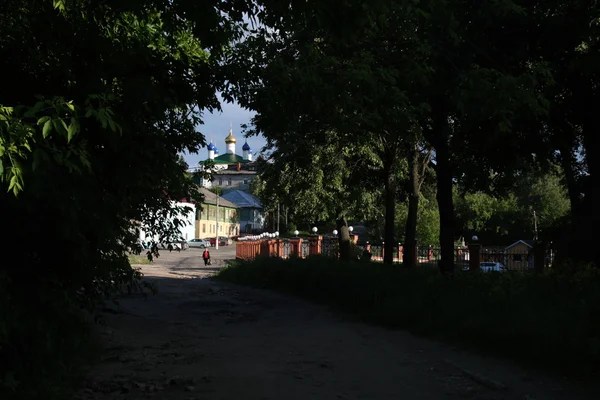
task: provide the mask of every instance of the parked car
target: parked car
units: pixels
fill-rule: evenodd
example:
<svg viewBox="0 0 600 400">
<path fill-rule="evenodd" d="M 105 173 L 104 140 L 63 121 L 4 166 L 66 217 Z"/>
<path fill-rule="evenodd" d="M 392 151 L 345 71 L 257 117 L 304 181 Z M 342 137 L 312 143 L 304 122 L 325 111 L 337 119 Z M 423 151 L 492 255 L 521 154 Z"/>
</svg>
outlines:
<svg viewBox="0 0 600 400">
<path fill-rule="evenodd" d="M 170 245 L 172 250 L 187 250 L 189 247 L 188 242 L 184 240 L 183 239 L 178 241 L 170 243 L 161 243 L 161 247 L 164 249 L 168 249 Z"/>
<path fill-rule="evenodd" d="M 190 240 L 189 239 L 188 246 L 192 248 L 204 248 L 209 247 L 211 246 L 210 242 L 204 239 L 195 238 Z"/>
<path fill-rule="evenodd" d="M 480 265 L 480 270 L 483 272 L 490 272 L 494 271 L 497 272 L 507 272 L 508 270 L 504 265 L 498 262 L 491 262 L 487 261 L 489 262 L 481 262 Z M 462 269 L 466 271 L 470 269 L 468 265 Z"/>
<path fill-rule="evenodd" d="M 224 237 L 219 237 L 219 246 L 225 246 L 230 245 L 233 243 L 231 239 Z M 211 238 L 210 240 L 210 244 L 211 246 L 215 246 L 216 244 L 216 238 Z"/>
<path fill-rule="evenodd" d="M 480 265 L 480 269 L 484 272 L 489 272 L 493 271 L 500 272 L 506 272 L 507 268 L 502 264 L 498 262 L 481 262 Z"/>
</svg>

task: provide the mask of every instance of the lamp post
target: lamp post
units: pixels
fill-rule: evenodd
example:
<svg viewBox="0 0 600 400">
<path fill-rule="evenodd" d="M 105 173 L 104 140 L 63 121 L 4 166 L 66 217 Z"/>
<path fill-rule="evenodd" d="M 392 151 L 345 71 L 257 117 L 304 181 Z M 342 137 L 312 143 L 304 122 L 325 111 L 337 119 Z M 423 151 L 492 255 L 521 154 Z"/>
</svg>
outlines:
<svg viewBox="0 0 600 400">
<path fill-rule="evenodd" d="M 353 226 L 351 226 L 348 228 L 350 233 L 351 235 L 354 229 Z"/>
<path fill-rule="evenodd" d="M 317 227 L 313 227 L 312 230 L 312 231 L 315 236 L 318 230 Z"/>
<path fill-rule="evenodd" d="M 219 248 L 219 196 L 218 194 L 214 194 L 216 195 L 216 235 L 215 246 L 215 250 L 218 250 Z"/>
<path fill-rule="evenodd" d="M 334 236 L 337 236 L 338 235 L 338 231 L 334 229 L 332 233 L 333 233 Z"/>
<path fill-rule="evenodd" d="M 481 246 L 479 243 L 470 243 L 468 248 L 469 254 L 469 270 L 473 270 L 475 271 L 481 269 Z M 473 234 L 472 239 L 473 242 L 478 242 L 478 236 Z"/>
<path fill-rule="evenodd" d="M 299 234 L 299 232 L 300 231 L 296 230 L 295 229 L 294 234 L 297 238 Z"/>
</svg>

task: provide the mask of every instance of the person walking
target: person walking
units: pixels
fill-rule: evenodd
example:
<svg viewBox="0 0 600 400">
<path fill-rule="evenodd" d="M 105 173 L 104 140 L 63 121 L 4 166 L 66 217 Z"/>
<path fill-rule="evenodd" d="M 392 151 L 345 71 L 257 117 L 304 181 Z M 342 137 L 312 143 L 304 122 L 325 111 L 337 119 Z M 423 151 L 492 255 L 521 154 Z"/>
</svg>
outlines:
<svg viewBox="0 0 600 400">
<path fill-rule="evenodd" d="M 211 265 L 210 253 L 209 253 L 208 249 L 205 249 L 202 256 L 204 261 L 204 265 L 207 266 L 207 265 Z"/>
</svg>

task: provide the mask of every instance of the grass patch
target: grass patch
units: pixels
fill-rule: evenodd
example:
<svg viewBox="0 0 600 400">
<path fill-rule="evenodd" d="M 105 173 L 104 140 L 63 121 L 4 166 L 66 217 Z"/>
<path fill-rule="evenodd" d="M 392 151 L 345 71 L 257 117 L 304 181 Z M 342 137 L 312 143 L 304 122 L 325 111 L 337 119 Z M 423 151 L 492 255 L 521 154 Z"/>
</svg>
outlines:
<svg viewBox="0 0 600 400">
<path fill-rule="evenodd" d="M 132 265 L 140 265 L 151 264 L 151 262 L 145 254 L 138 255 L 132 254 L 131 253 L 128 257 L 129 263 Z"/>
<path fill-rule="evenodd" d="M 391 327 L 407 329 L 415 333 L 472 346 L 495 354 L 512 357 L 529 363 L 579 374 L 586 371 L 596 370 L 600 363 L 600 270 L 587 268 L 575 274 L 549 271 L 541 275 L 515 273 L 471 273 L 458 271 L 453 281 L 442 278 L 436 268 L 424 267 L 411 270 L 374 263 L 344 263 L 320 257 L 305 259 L 292 259 L 262 258 L 252 262 L 237 261 L 219 273 L 215 278 L 239 284 L 276 290 L 334 306 L 341 310 L 358 315 L 364 320 Z"/>
</svg>

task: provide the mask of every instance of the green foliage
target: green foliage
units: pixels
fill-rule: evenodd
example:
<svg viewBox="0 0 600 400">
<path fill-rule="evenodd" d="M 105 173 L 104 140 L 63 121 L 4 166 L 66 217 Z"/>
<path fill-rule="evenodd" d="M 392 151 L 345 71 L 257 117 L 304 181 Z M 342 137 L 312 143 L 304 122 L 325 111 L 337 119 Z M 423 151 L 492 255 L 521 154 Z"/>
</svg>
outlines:
<svg viewBox="0 0 600 400">
<path fill-rule="evenodd" d="M 37 282 L 29 276 L 27 281 L 22 277 L 8 277 L 4 272 L 0 272 L 0 346 L 3 356 L 3 362 L 0 366 L 0 391 L 6 399 L 21 398 L 39 398 L 39 389 L 43 390 L 44 398 L 69 398 L 69 389 L 77 382 L 73 379 L 79 375 L 78 369 L 81 364 L 92 362 L 98 354 L 99 349 L 95 344 L 89 318 L 83 313 L 74 299 L 65 296 L 65 287 L 61 282 L 53 281 Z M 30 287 L 36 287 L 36 301 L 32 303 Z M 20 278 L 23 282 L 16 282 Z"/>
<path fill-rule="evenodd" d="M 109 128 L 114 132 L 121 130 L 120 126 L 114 121 L 112 109 L 104 106 L 114 97 L 105 95 L 89 95 L 82 109 L 61 97 L 55 96 L 51 99 L 45 99 L 41 96 L 37 96 L 39 100 L 31 107 L 21 105 L 16 107 L 0 107 L 0 182 L 8 183 L 8 191 L 12 191 L 15 196 L 24 189 L 23 164 L 24 160 L 31 159 L 31 168 L 33 172 L 44 162 L 66 163 L 71 172 L 80 172 L 83 167 L 89 169 L 89 163 L 86 152 L 81 148 L 72 148 L 70 157 L 65 159 L 59 148 L 51 143 L 44 143 L 46 139 L 53 139 L 70 143 L 73 138 L 80 130 L 80 119 L 89 118 L 99 123 L 103 129 Z"/>
<path fill-rule="evenodd" d="M 128 260 L 131 265 L 150 264 L 151 260 L 147 259 L 149 258 L 144 256 L 133 254 L 128 255 Z"/>
<path fill-rule="evenodd" d="M 368 175 L 378 163 L 371 155 L 368 148 L 359 146 L 340 146 L 336 134 L 332 133 L 326 138 L 321 138 L 318 148 L 313 138 L 298 139 L 291 143 L 273 139 L 277 146 L 270 156 L 271 162 L 263 162 L 260 167 L 260 178 L 252 181 L 251 191 L 266 205 L 288 207 L 296 223 L 313 223 L 317 221 L 332 221 L 341 216 L 363 218 L 367 217 L 374 211 L 377 198 L 371 190 L 365 190 L 369 182 Z"/>
<path fill-rule="evenodd" d="M 519 208 L 522 213 L 521 218 L 529 222 L 533 227 L 533 211 L 535 211 L 538 218 L 539 229 L 543 230 L 549 228 L 557 221 L 566 216 L 570 213 L 570 205 L 566 189 L 558 173 L 551 172 L 540 176 L 531 175 L 523 177 L 522 181 L 518 182 L 515 192 L 519 202 Z"/>
<path fill-rule="evenodd" d="M 210 191 L 220 196 L 223 194 L 223 190 L 222 187 L 216 186 L 209 188 L 209 192 Z"/>
<path fill-rule="evenodd" d="M 553 171 L 549 173 L 534 173 L 522 174 L 517 178 L 512 186 L 495 195 L 482 192 L 469 192 L 462 194 L 455 190 L 456 208 L 456 214 L 459 230 L 465 238 L 474 234 L 478 235 L 484 242 L 492 244 L 504 244 L 518 240 L 534 238 L 536 221 L 539 234 L 549 230 L 570 214 L 570 203 L 564 186 L 557 172 Z"/>
<path fill-rule="evenodd" d="M 531 230 L 526 228 L 518 217 L 521 211 L 517 200 L 511 192 L 505 197 L 496 197 L 480 192 L 475 193 L 466 193 L 464 196 L 456 195 L 456 209 L 457 219 L 463 224 L 462 230 L 468 233 L 478 234 L 484 240 L 492 241 L 502 236 L 510 235 L 531 238 Z"/>
<path fill-rule="evenodd" d="M 141 231 L 167 242 L 177 238 L 183 222 L 179 217 L 190 209 L 172 206 L 172 200 L 200 198 L 178 154 L 195 151 L 206 143 L 196 127 L 201 121 L 201 111 L 219 108 L 216 93 L 227 79 L 220 60 L 230 42 L 238 37 L 243 12 L 250 11 L 245 2 L 139 1 L 13 0 L 4 2 L 0 10 L 0 69 L 4 72 L 0 98 L 0 212 L 7 251 L 0 266 L 0 398 L 47 399 L 69 398 L 67 393 L 85 358 L 88 323 L 84 313 L 93 313 L 101 302 L 124 290 L 137 290 L 141 274 L 130 266 L 128 252 L 142 253 L 137 234 Z M 156 242 L 146 255 L 149 259 L 159 254 Z"/>
<path fill-rule="evenodd" d="M 418 243 L 425 245 L 439 245 L 439 228 L 440 224 L 438 207 L 434 199 L 429 199 L 422 195 L 420 196 L 417 227 L 417 237 Z M 399 241 L 403 243 L 404 229 L 408 213 L 408 205 L 405 203 L 398 203 L 396 211 L 396 220 L 397 224 L 395 228 L 396 232 L 398 232 Z"/>
<path fill-rule="evenodd" d="M 508 355 L 527 362 L 534 362 L 546 367 L 555 367 L 576 374 L 600 361 L 600 270 L 585 268 L 573 275 L 551 270 L 542 275 L 486 273 L 458 273 L 454 280 L 448 281 L 432 268 L 415 268 L 410 270 L 374 263 L 340 263 L 330 259 L 317 257 L 309 260 L 295 259 L 261 259 L 251 263 L 238 262 L 219 273 L 218 279 L 262 288 L 278 290 L 337 307 L 344 311 L 355 313 L 365 320 L 393 327 L 409 329 L 413 332 L 459 342 L 497 354 Z"/>
</svg>

